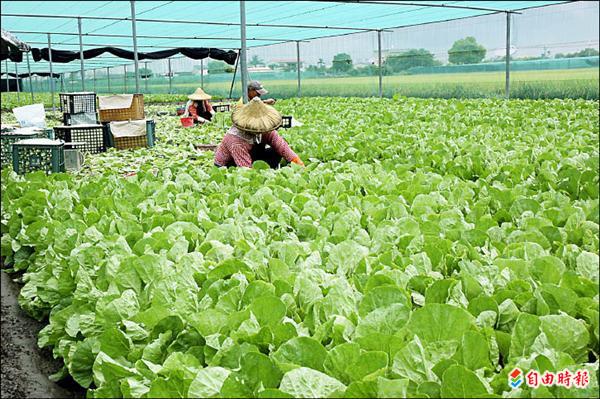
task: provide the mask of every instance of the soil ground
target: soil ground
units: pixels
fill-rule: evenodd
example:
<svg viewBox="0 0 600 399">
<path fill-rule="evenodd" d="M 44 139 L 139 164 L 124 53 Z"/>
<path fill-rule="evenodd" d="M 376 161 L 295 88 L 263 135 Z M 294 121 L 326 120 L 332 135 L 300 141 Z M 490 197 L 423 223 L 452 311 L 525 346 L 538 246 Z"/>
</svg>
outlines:
<svg viewBox="0 0 600 399">
<path fill-rule="evenodd" d="M 44 323 L 36 321 L 21 310 L 17 301 L 20 285 L 12 280 L 4 271 L 0 272 L 1 280 L 1 338 L 0 345 L 1 355 L 0 359 L 1 363 L 0 398 L 85 398 L 85 390 L 78 386 L 70 377 L 59 383 L 52 382 L 48 377 L 60 369 L 62 362 L 53 358 L 50 349 L 40 349 L 37 345 L 38 332 L 44 327 Z"/>
</svg>

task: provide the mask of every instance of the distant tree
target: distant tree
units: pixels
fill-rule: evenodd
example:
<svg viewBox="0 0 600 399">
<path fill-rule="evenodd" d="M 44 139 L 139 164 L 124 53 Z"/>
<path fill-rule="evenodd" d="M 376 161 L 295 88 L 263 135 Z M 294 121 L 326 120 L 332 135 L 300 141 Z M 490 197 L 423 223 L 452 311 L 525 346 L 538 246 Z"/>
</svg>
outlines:
<svg viewBox="0 0 600 399">
<path fill-rule="evenodd" d="M 486 53 L 486 49 L 476 41 L 474 37 L 470 36 L 456 41 L 455 42 L 449 51 L 448 49 L 449 62 L 453 64 L 473 64 L 481 62 L 485 57 Z"/>
<path fill-rule="evenodd" d="M 249 65 L 254 66 L 254 67 L 259 65 L 264 64 L 264 61 L 260 59 L 257 55 L 254 55 L 249 62 Z"/>
<path fill-rule="evenodd" d="M 268 65 L 269 68 L 273 70 L 275 70 L 279 68 L 279 64 L 276 63 L 272 63 Z"/>
<path fill-rule="evenodd" d="M 584 49 L 573 53 L 569 53 L 565 54 L 561 53 L 556 54 L 554 58 L 568 58 L 587 57 L 596 56 L 600 55 L 599 51 L 595 49 L 591 48 L 586 48 Z"/>
<path fill-rule="evenodd" d="M 325 63 L 322 58 L 320 58 L 317 63 L 316 65 L 310 65 L 306 67 L 307 72 L 308 71 L 317 72 L 321 72 L 321 73 L 326 71 Z"/>
<path fill-rule="evenodd" d="M 281 66 L 284 72 L 290 72 L 297 71 L 297 62 L 284 62 L 286 63 L 282 63 Z"/>
<path fill-rule="evenodd" d="M 434 66 L 435 64 L 434 55 L 427 50 L 422 48 L 420 49 L 410 49 L 406 51 L 386 57 L 384 64 L 390 67 L 395 72 L 406 70 L 413 67 L 424 66 Z"/>
<path fill-rule="evenodd" d="M 332 70 L 336 72 L 345 72 L 350 71 L 353 67 L 352 60 L 350 55 L 346 53 L 339 53 L 334 56 L 332 63 Z"/>
</svg>

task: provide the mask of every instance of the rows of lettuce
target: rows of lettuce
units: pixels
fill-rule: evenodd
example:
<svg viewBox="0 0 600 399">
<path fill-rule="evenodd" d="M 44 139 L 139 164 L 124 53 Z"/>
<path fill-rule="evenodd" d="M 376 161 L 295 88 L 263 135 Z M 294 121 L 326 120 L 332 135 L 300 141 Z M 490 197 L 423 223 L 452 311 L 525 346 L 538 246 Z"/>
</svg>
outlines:
<svg viewBox="0 0 600 399">
<path fill-rule="evenodd" d="M 349 396 L 362 397 L 480 397 L 488 395 L 547 396 L 598 396 L 598 149 L 597 103 L 578 101 L 528 102 L 391 100 L 314 100 L 285 102 L 279 106 L 306 124 L 282 133 L 310 166 L 306 168 L 223 170 L 210 167 L 210 154 L 193 156 L 192 142 L 217 139 L 222 132 L 218 125 L 195 131 L 178 128 L 173 117 L 161 119 L 163 139 L 155 149 L 131 153 L 149 158 L 127 179 L 120 173 L 127 156 L 114 152 L 99 157 L 105 166 L 91 174 L 18 177 L 2 172 L 2 254 L 15 270 L 24 271 L 20 305 L 36 318 L 50 317 L 38 340 L 66 362 L 57 379 L 69 373 L 95 397 L 143 396 L 154 397 Z M 592 374 L 588 390 L 509 388 L 507 375 L 515 367 L 552 371 L 586 369 Z"/>
</svg>

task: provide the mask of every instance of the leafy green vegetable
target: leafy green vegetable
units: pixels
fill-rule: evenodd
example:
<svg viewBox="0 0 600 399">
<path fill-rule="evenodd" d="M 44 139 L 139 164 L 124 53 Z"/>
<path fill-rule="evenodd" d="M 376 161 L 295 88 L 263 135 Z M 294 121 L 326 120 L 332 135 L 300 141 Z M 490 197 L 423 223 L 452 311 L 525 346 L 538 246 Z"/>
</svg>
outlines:
<svg viewBox="0 0 600 399">
<path fill-rule="evenodd" d="M 598 103 L 591 101 L 418 100 L 398 97 L 394 99 L 320 99 L 280 101 L 276 107 L 304 122 L 303 126 L 280 132 L 307 164 L 306 168 L 255 169 L 215 169 L 212 152 L 198 153 L 193 144 L 219 141 L 224 132 L 217 123 L 197 128 L 182 128 L 175 116 L 156 117 L 159 106 L 147 107 L 158 123 L 156 147 L 86 156 L 86 166 L 80 173 L 17 176 L 8 169 L 2 170 L 1 251 L 9 270 L 23 272 L 19 303 L 31 316 L 49 322 L 39 333 L 39 347 L 49 347 L 65 366 L 53 379 L 70 375 L 94 397 L 424 397 L 599 396 L 596 377 L 586 390 L 547 388 L 512 390 L 507 383 L 512 368 L 548 370 L 587 369 L 597 377 L 599 348 L 598 287 Z"/>
</svg>

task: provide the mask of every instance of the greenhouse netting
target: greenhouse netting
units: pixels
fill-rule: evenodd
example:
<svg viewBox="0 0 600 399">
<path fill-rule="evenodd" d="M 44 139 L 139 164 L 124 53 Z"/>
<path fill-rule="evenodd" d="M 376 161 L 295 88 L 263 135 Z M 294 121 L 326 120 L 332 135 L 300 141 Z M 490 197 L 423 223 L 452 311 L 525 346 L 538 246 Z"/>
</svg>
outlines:
<svg viewBox="0 0 600 399">
<path fill-rule="evenodd" d="M 545 97 L 598 98 L 598 2 L 482 1 L 440 2 L 311 1 L 307 2 L 246 2 L 247 77 L 267 84 L 278 97 L 311 96 L 388 96 L 399 95 L 425 97 L 503 97 L 534 98 Z M 28 71 L 50 73 L 49 61 L 34 62 L 27 53 L 22 62 L 2 61 L 3 79 L 21 75 L 18 91 L 27 92 L 74 91 L 89 89 L 104 93 L 187 93 L 200 86 L 218 96 L 240 95 L 241 65 L 232 65 L 210 58 L 196 60 L 179 55 L 160 60 L 140 60 L 136 71 L 133 61 L 106 54 L 81 62 L 53 63 L 51 71 L 60 75 L 52 82 L 48 76 L 27 76 Z M 133 28 L 130 2 L 45 2 L 3 1 L 1 24 L 34 48 L 75 51 L 110 47 L 133 51 Z M 137 2 L 135 7 L 136 45 L 140 53 L 179 48 L 209 47 L 238 52 L 241 47 L 239 2 L 200 2 L 191 18 L 186 4 L 181 2 Z"/>
</svg>

